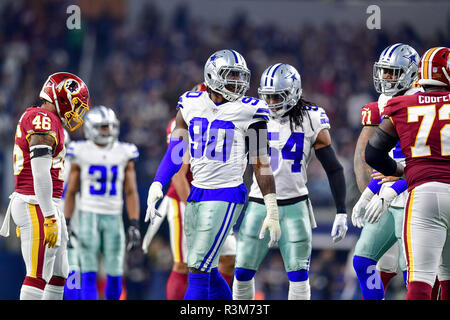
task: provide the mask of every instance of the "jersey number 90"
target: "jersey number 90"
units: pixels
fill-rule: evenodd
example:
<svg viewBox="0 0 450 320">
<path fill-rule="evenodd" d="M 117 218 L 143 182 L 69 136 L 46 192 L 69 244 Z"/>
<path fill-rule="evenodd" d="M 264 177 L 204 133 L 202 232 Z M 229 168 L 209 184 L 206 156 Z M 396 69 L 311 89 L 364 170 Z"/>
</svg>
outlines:
<svg viewBox="0 0 450 320">
<path fill-rule="evenodd" d="M 235 126 L 231 121 L 215 120 L 210 123 L 206 118 L 199 117 L 195 117 L 190 121 L 189 132 L 191 140 L 190 150 L 192 158 L 200 158 L 205 155 L 208 159 L 225 162 L 230 158 L 234 135 L 234 130 Z"/>
</svg>

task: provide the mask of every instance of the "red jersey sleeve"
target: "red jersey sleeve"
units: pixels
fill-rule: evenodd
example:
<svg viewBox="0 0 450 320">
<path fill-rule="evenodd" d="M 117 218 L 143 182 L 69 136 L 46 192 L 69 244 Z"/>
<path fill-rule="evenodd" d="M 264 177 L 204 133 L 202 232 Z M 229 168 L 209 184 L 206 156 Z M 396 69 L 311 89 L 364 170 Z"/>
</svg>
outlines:
<svg viewBox="0 0 450 320">
<path fill-rule="evenodd" d="M 380 121 L 380 114 L 378 106 L 378 102 L 371 102 L 361 108 L 361 124 L 364 126 L 370 126 L 375 125 L 373 126 L 379 125 Z"/>
<path fill-rule="evenodd" d="M 64 135 L 60 136 L 60 132 L 63 130 L 61 121 L 55 113 L 50 112 L 42 108 L 37 107 L 33 108 L 29 108 L 26 113 L 20 124 L 26 134 L 26 139 L 29 140 L 30 135 L 37 133 L 48 134 L 55 138 L 57 146 L 60 142 L 61 139 L 64 144 Z"/>
</svg>

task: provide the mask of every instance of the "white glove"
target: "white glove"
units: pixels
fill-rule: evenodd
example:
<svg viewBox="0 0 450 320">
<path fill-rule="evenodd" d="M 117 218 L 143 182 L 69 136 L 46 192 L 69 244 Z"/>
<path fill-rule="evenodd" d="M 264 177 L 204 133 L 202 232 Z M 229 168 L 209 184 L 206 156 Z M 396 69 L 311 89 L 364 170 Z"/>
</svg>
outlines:
<svg viewBox="0 0 450 320">
<path fill-rule="evenodd" d="M 397 195 L 396 191 L 390 187 L 386 187 L 381 190 L 380 194 L 372 198 L 372 200 L 367 204 L 365 212 L 364 219 L 371 223 L 375 223 L 379 221 Z"/>
<path fill-rule="evenodd" d="M 281 231 L 279 223 L 278 207 L 277 204 L 276 195 L 273 193 L 264 196 L 264 200 L 267 212 L 266 217 L 263 222 L 259 236 L 260 239 L 263 239 L 265 234 L 266 230 L 268 230 L 270 235 L 270 240 L 268 246 L 269 248 L 274 247 L 276 243 L 277 243 L 281 236 Z"/>
<path fill-rule="evenodd" d="M 158 200 L 159 200 L 163 197 L 162 186 L 160 182 L 156 181 L 151 184 L 151 185 L 149 189 L 147 203 L 147 209 L 146 211 L 145 222 L 150 221 L 152 224 L 156 215 L 157 216 L 162 217 L 160 213 L 156 210 L 155 206 Z"/>
<path fill-rule="evenodd" d="M 355 227 L 362 228 L 364 225 L 363 217 L 364 217 L 365 208 L 372 198 L 373 198 L 374 194 L 369 188 L 366 188 L 361 195 L 359 199 L 353 208 L 352 213 L 352 222 Z"/>
<path fill-rule="evenodd" d="M 347 220 L 347 214 L 343 213 L 337 213 L 332 228 L 331 235 L 333 239 L 333 242 L 337 242 L 343 239 L 345 236 L 348 229 Z"/>
</svg>

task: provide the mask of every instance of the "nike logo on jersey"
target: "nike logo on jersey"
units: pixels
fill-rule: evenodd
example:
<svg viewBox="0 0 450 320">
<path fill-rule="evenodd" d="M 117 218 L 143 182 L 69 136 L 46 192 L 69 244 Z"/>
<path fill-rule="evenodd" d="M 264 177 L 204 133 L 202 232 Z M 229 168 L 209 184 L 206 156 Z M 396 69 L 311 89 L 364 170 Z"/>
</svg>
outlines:
<svg viewBox="0 0 450 320">
<path fill-rule="evenodd" d="M 41 114 L 45 116 L 48 116 L 48 114 L 43 112 L 39 112 L 37 113 Z"/>
</svg>

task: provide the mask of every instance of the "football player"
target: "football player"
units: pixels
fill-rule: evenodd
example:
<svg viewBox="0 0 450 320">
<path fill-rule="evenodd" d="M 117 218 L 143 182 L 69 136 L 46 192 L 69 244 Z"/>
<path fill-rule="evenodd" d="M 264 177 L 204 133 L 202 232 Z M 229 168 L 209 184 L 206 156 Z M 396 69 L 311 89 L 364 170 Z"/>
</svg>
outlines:
<svg viewBox="0 0 450 320">
<path fill-rule="evenodd" d="M 396 274 L 398 268 L 402 271 L 406 282 L 406 264 L 401 244 L 404 206 L 406 202 L 407 192 L 406 180 L 402 179 L 381 184 L 380 179 L 372 179 L 363 190 L 360 198 L 353 208 L 352 219 L 353 225 L 363 229 L 354 251 L 353 266 L 359 280 L 362 294 L 364 300 L 380 300 L 384 298 L 386 288 L 389 282 Z M 362 156 L 368 140 L 375 131 L 380 122 L 380 115 L 387 101 L 393 97 L 405 95 L 411 95 L 421 91 L 420 86 L 416 86 L 419 56 L 411 46 L 401 43 L 397 43 L 384 49 L 374 67 L 373 76 L 375 89 L 380 95 L 378 101 L 370 103 L 363 107 L 361 111 L 362 130 L 356 146 L 354 161 L 355 174 L 360 186 L 363 182 L 368 180 L 365 174 L 371 171 Z M 404 156 L 400 149 L 399 142 L 391 152 L 393 158 L 400 162 L 404 162 Z M 378 219 L 380 212 L 388 211 L 382 219 Z M 370 223 L 364 223 L 365 219 Z"/>
<path fill-rule="evenodd" d="M 192 175 L 189 163 L 188 154 L 186 152 L 181 169 L 173 177 L 169 188 L 158 209 L 158 211 L 163 217 L 167 216 L 169 226 L 171 250 L 174 263 L 166 285 L 166 296 L 167 300 L 183 300 L 187 287 L 188 273 L 188 269 L 186 261 L 186 238 L 183 230 L 184 218 L 184 214 L 188 196 L 191 188 Z M 234 274 L 235 253 L 236 241 L 234 235 L 230 233 L 226 239 L 219 258 L 219 271 L 230 287 Z M 163 219 L 157 219 L 154 224 L 149 224 L 148 229 L 144 237 L 142 247 L 146 253 L 150 243 L 162 223 Z M 175 117 L 170 122 L 166 130 L 167 136 L 167 143 L 169 143 L 171 134 L 175 126 Z M 206 87 L 203 83 L 193 88 L 193 91 L 205 91 Z"/>
<path fill-rule="evenodd" d="M 130 225 L 128 231 L 129 240 L 127 250 L 140 246 L 139 217 L 139 197 L 137 191 L 136 175 L 134 162 L 139 156 L 138 148 L 133 144 L 118 141 L 119 129 L 119 122 L 113 110 L 104 106 L 97 106 L 87 113 L 84 130 L 86 140 L 72 142 L 68 149 L 71 165 L 64 207 L 64 212 L 67 218 L 71 218 L 74 210 L 76 193 L 80 188 L 78 226 L 77 239 L 79 246 L 79 255 L 81 263 L 81 300 L 96 300 L 98 296 L 96 283 L 98 267 L 98 254 L 102 254 L 107 276 L 105 294 L 107 300 L 119 300 L 122 290 L 122 277 L 126 242 L 122 214 L 124 196 Z"/>
<path fill-rule="evenodd" d="M 270 119 L 268 123 L 271 163 L 276 185 L 280 225 L 282 234 L 278 243 L 289 280 L 288 300 L 310 300 L 310 291 L 308 271 L 311 252 L 312 230 L 315 226 L 314 218 L 306 184 L 307 180 L 307 167 L 311 159 L 313 149 L 327 174 L 337 210 L 331 234 L 335 243 L 344 238 L 347 230 L 347 217 L 345 203 L 346 189 L 343 169 L 331 145 L 330 128 L 329 120 L 324 110 L 303 99 L 300 74 L 292 65 L 278 63 L 268 67 L 262 74 L 258 92 L 261 99 L 267 102 L 270 113 Z M 249 203 L 240 227 L 237 243 L 235 277 L 233 284 L 233 300 L 254 299 L 255 291 L 254 276 L 269 249 L 267 245 L 268 239 L 259 239 L 258 234 L 266 214 L 263 198 L 254 175 L 249 197 Z"/>
<path fill-rule="evenodd" d="M 406 176 L 409 194 L 406 206 L 403 230 L 403 242 L 408 268 L 408 281 L 407 300 L 429 300 L 437 274 L 440 281 L 442 300 L 449 300 L 450 266 L 450 241 L 449 232 L 450 210 L 450 61 L 450 49 L 445 47 L 435 47 L 426 51 L 419 62 L 419 83 L 426 92 L 396 97 L 389 101 L 383 111 L 385 120 L 381 123 L 369 141 L 365 151 L 366 160 L 369 165 L 386 176 Z M 406 158 L 405 166 L 391 158 L 388 153 L 396 144 L 400 140 L 401 150 Z"/>
<path fill-rule="evenodd" d="M 63 125 L 71 131 L 75 130 L 83 124 L 83 116 L 89 108 L 89 94 L 88 89 L 84 82 L 76 75 L 64 72 L 51 74 L 45 82 L 39 95 L 42 100 L 42 105 L 28 107 L 21 116 L 16 129 L 14 151 L 14 161 L 15 191 L 12 195 L 0 235 L 9 236 L 9 223 L 11 215 L 17 227 L 17 233 L 21 241 L 21 249 L 26 269 L 26 275 L 20 293 L 20 300 L 39 300 L 44 299 L 59 300 L 63 299 L 64 283 L 68 274 L 66 222 L 59 206 L 63 191 L 65 149 Z"/>
<path fill-rule="evenodd" d="M 253 167 L 267 207 L 267 214 L 261 229 L 261 237 L 267 236 L 266 231 L 269 231 L 270 240 L 269 245 L 273 247 L 279 239 L 280 231 L 274 181 L 267 152 L 267 124 L 269 114 L 266 103 L 258 99 L 244 96 L 250 85 L 250 72 L 242 55 L 234 50 L 220 50 L 211 55 L 206 62 L 204 70 L 204 78 L 207 88 L 206 92 L 188 91 L 180 97 L 177 107 L 178 111 L 175 128 L 172 134 L 168 149 L 156 173 L 155 178 L 149 189 L 146 221 L 154 218 L 158 213 L 155 208 L 156 202 L 163 196 L 162 188 L 180 168 L 184 152 L 189 149 L 191 170 L 193 175 L 192 187 L 187 202 L 184 225 L 188 252 L 187 260 L 189 271 L 185 299 L 205 300 L 212 299 L 232 299 L 231 289 L 218 271 L 218 259 L 225 240 L 236 221 L 245 203 L 247 191 L 243 182 L 243 174 L 247 165 L 247 153 Z"/>
</svg>

